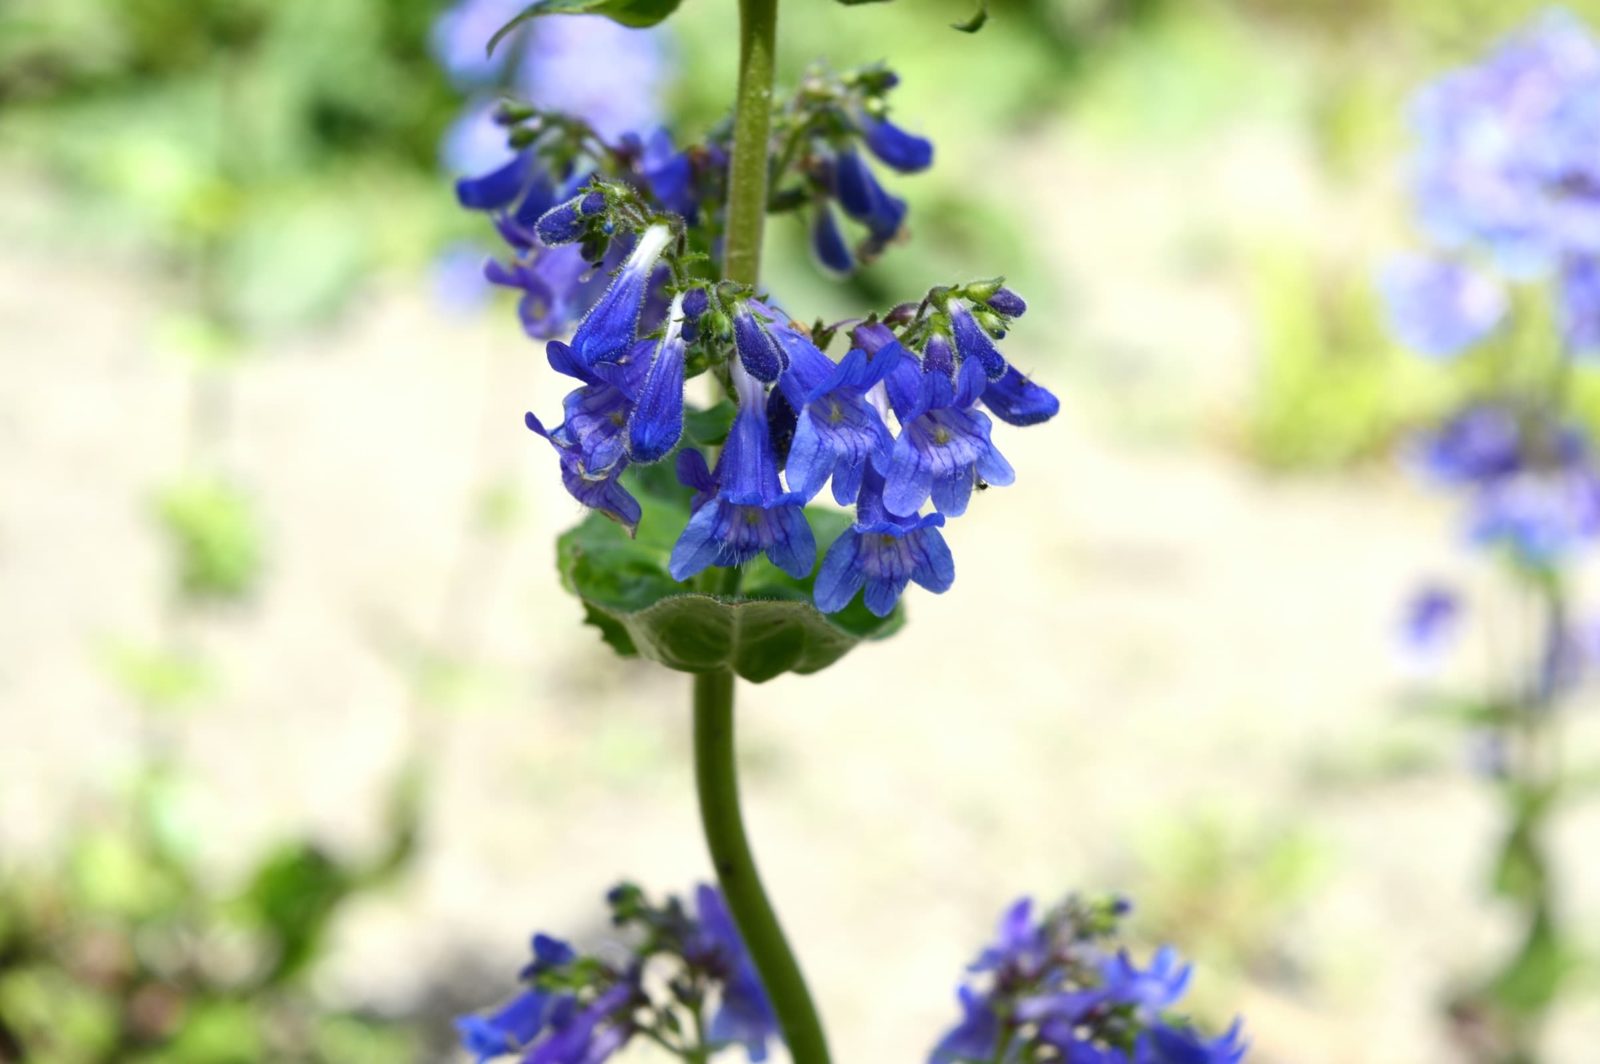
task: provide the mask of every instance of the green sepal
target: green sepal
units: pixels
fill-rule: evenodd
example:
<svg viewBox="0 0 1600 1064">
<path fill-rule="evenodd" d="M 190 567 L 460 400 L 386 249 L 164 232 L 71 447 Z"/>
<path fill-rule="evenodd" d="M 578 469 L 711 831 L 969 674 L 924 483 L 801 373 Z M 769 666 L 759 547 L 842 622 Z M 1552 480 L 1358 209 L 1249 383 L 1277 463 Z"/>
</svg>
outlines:
<svg viewBox="0 0 1600 1064">
<path fill-rule="evenodd" d="M 503 38 L 521 24 L 541 15 L 572 14 L 596 14 L 604 16 L 622 25 L 635 28 L 646 28 L 661 22 L 674 13 L 682 0 L 538 0 L 523 9 L 492 35 L 485 50 L 490 55 Z"/>
<path fill-rule="evenodd" d="M 888 618 L 877 618 L 857 599 L 839 613 L 824 616 L 812 603 L 812 576 L 798 582 L 762 558 L 744 567 L 741 594 L 732 597 L 707 593 L 675 580 L 667 573 L 672 546 L 689 519 L 688 491 L 665 494 L 659 477 L 634 477 L 630 470 L 630 488 L 638 495 L 644 513 L 635 538 L 600 514 L 592 514 L 557 540 L 558 567 L 564 585 L 583 602 L 586 621 L 597 628 L 605 642 L 623 656 L 640 656 L 682 672 L 701 673 L 728 668 L 747 681 L 761 683 L 787 672 L 808 674 L 830 666 L 863 641 L 887 638 L 905 622 L 899 606 Z M 851 522 L 847 514 L 812 506 L 806 512 L 817 541 L 818 559 Z M 647 482 L 656 492 L 640 490 Z"/>
</svg>

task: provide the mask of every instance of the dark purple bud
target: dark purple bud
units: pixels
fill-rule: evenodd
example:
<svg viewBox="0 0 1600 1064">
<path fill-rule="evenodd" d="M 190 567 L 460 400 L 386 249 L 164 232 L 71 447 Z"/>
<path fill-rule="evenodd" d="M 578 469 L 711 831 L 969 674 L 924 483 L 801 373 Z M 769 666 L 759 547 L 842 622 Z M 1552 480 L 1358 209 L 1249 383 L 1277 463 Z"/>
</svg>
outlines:
<svg viewBox="0 0 1600 1064">
<path fill-rule="evenodd" d="M 924 373 L 941 372 L 948 376 L 954 377 L 955 365 L 954 352 L 948 338 L 941 334 L 935 334 L 927 342 L 922 352 Z"/>
<path fill-rule="evenodd" d="M 709 298 L 705 289 L 696 287 L 685 293 L 681 308 L 686 320 L 698 319 L 707 309 L 709 305 Z"/>
<path fill-rule="evenodd" d="M 1027 305 L 1021 296 L 1008 288 L 1002 287 L 987 300 L 988 306 L 997 312 L 1007 317 L 1016 318 L 1023 316 L 1027 309 Z"/>
<path fill-rule="evenodd" d="M 741 307 L 734 317 L 733 326 L 735 345 L 740 361 L 751 376 L 765 383 L 773 383 L 780 377 L 787 363 L 784 354 L 766 330 L 747 309 Z"/>
<path fill-rule="evenodd" d="M 557 246 L 578 241 L 584 237 L 584 210 L 585 196 L 567 200 L 553 207 L 540 216 L 535 224 L 535 230 L 540 240 L 548 246 Z"/>
<path fill-rule="evenodd" d="M 853 346 L 863 349 L 870 356 L 874 356 L 881 350 L 891 344 L 899 343 L 894 334 L 884 323 L 868 322 L 854 327 L 850 332 Z"/>
<path fill-rule="evenodd" d="M 890 121 L 869 118 L 864 123 L 866 144 L 875 156 L 894 169 L 903 173 L 912 173 L 926 169 L 931 165 L 933 157 L 933 145 L 928 139 L 908 133 Z"/>
</svg>

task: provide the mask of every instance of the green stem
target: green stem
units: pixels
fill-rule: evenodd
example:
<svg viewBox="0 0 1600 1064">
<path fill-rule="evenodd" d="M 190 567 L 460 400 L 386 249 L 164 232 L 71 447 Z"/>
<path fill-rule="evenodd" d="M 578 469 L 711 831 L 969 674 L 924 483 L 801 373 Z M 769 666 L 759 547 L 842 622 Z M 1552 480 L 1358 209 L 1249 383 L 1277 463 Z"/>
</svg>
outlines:
<svg viewBox="0 0 1600 1064">
<path fill-rule="evenodd" d="M 729 671 L 698 674 L 694 677 L 694 743 L 697 787 L 703 828 L 722 892 L 773 1006 L 794 1064 L 829 1064 L 830 1059 L 820 1020 L 797 962 L 760 881 L 741 816 L 737 778 L 734 725 L 734 675 Z"/>
<path fill-rule="evenodd" d="M 768 150 L 775 71 L 775 43 L 778 0 L 739 0 L 740 20 L 740 50 L 739 73 L 734 119 L 734 141 L 730 165 L 724 274 L 727 279 L 745 285 L 755 285 L 759 277 L 763 228 L 767 206 Z"/>
</svg>

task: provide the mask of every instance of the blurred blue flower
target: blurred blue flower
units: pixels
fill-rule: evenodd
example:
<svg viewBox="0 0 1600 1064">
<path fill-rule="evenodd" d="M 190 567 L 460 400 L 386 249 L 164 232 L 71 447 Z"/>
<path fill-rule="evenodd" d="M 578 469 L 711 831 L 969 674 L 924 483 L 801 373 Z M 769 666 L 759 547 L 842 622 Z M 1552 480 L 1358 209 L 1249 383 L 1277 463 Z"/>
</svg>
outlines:
<svg viewBox="0 0 1600 1064">
<path fill-rule="evenodd" d="M 1430 663 L 1437 660 L 1454 643 L 1458 633 L 1463 607 L 1460 596 L 1454 589 L 1436 584 L 1428 584 L 1417 591 L 1406 605 L 1401 634 L 1402 646 L 1417 659 Z"/>
<path fill-rule="evenodd" d="M 930 1053 L 929 1064 L 961 1064 L 990 1061 L 1056 1060 L 1076 1064 L 1238 1064 L 1247 1050 L 1238 1021 L 1223 1035 L 1210 1040 L 1172 1011 L 1188 987 L 1192 970 L 1169 948 L 1160 949 L 1146 968 L 1139 967 L 1125 951 L 1110 952 L 1107 944 L 1127 906 L 1118 900 L 1087 904 L 1075 899 L 1037 916 L 1028 898 L 1014 903 L 1002 918 L 996 939 L 968 970 L 973 977 L 959 989 L 962 1016 Z"/>
<path fill-rule="evenodd" d="M 1493 277 L 1457 261 L 1411 255 L 1391 263 L 1382 273 L 1381 284 L 1393 329 L 1403 343 L 1423 354 L 1439 357 L 1453 356 L 1485 339 L 1503 320 L 1508 308 L 1508 297 L 1502 285 Z"/>
<path fill-rule="evenodd" d="M 1478 245 L 1490 250 L 1506 270 L 1520 274 L 1550 268 L 1570 249 L 1600 250 L 1600 158 L 1591 149 L 1600 126 L 1595 94 L 1600 87 L 1600 49 L 1581 22 L 1565 12 L 1552 12 L 1507 41 L 1481 64 L 1446 75 L 1419 94 L 1412 111 L 1419 144 L 1413 164 L 1414 190 L 1420 215 L 1431 234 L 1447 246 Z"/>
</svg>

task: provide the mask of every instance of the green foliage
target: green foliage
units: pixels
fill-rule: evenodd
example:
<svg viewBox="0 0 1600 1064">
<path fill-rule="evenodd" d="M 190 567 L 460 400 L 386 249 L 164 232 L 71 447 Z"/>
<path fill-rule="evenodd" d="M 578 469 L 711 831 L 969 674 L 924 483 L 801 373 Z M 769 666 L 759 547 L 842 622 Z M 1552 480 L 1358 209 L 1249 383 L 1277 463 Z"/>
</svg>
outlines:
<svg viewBox="0 0 1600 1064">
<path fill-rule="evenodd" d="M 377 853 L 363 858 L 337 857 L 306 838 L 287 841 L 258 860 L 240 889 L 217 884 L 198 863 L 193 829 L 183 812 L 188 782 L 168 765 L 152 764 L 95 819 L 77 823 L 66 837 L 59 865 L 5 868 L 0 880 L 0 1057 L 54 1064 L 252 1064 L 265 1060 L 315 1064 L 351 1064 L 408 1058 L 410 1034 L 394 1024 L 340 1012 L 314 997 L 304 981 L 338 915 L 352 899 L 389 881 L 413 856 L 421 796 L 420 781 L 414 770 L 402 773 L 392 790 L 387 838 Z"/>
<path fill-rule="evenodd" d="M 1257 269 L 1256 287 L 1264 365 L 1247 435 L 1249 452 L 1268 467 L 1286 470 L 1327 470 L 1389 455 L 1401 430 L 1422 420 L 1451 394 L 1451 386 L 1416 357 L 1397 348 L 1386 336 L 1378 312 L 1372 278 L 1364 272 L 1328 268 L 1298 254 L 1264 254 Z"/>
<path fill-rule="evenodd" d="M 624 656 L 641 656 L 680 671 L 703 672 L 729 668 L 745 679 L 760 683 L 786 672 L 811 673 L 829 666 L 863 641 L 887 638 L 904 623 L 901 608 L 883 620 L 872 615 L 859 600 L 837 614 L 825 616 L 812 605 L 812 577 L 797 582 L 763 559 L 746 566 L 739 596 L 707 594 L 673 580 L 667 569 L 673 543 L 689 517 L 687 490 L 672 488 L 659 476 L 635 479 L 632 485 L 645 511 L 636 539 L 597 513 L 559 537 L 558 565 L 564 585 L 583 601 L 587 621 L 596 626 L 607 643 Z M 850 522 L 845 514 L 813 506 L 806 511 L 817 540 L 819 557 Z"/>
<path fill-rule="evenodd" d="M 158 514 L 176 553 L 179 586 L 186 597 L 206 601 L 236 601 L 249 597 L 262 575 L 263 546 L 257 521 L 249 498 L 237 488 L 219 479 L 193 479 L 170 486 L 159 494 Z"/>
<path fill-rule="evenodd" d="M 1189 950 L 1239 970 L 1261 974 L 1282 965 L 1282 926 L 1326 876 L 1330 862 L 1325 846 L 1302 827 L 1286 822 L 1253 820 L 1222 810 L 1208 810 L 1158 825 L 1139 840 L 1138 850 L 1144 870 L 1139 913 L 1152 939 L 1184 943 Z"/>
<path fill-rule="evenodd" d="M 681 0 L 539 0 L 525 8 L 493 34 L 487 44 L 487 52 L 492 53 L 497 45 L 514 29 L 532 18 L 545 15 L 574 14 L 596 14 L 604 16 L 625 26 L 640 28 L 652 26 L 666 19 L 677 9 Z"/>
<path fill-rule="evenodd" d="M 209 663 L 191 651 L 172 648 L 138 646 L 123 642 L 114 642 L 104 648 L 101 657 L 114 682 L 142 707 L 160 712 L 189 709 L 212 695 L 218 685 Z"/>
</svg>

